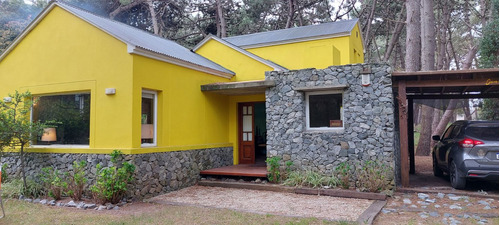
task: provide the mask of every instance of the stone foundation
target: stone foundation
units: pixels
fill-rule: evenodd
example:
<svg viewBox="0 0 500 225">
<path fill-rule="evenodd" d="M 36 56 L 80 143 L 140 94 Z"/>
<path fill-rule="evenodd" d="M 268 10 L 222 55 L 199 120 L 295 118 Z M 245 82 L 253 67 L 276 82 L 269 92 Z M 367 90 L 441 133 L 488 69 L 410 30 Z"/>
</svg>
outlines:
<svg viewBox="0 0 500 225">
<path fill-rule="evenodd" d="M 317 171 L 326 174 L 331 174 L 340 163 L 347 162 L 353 166 L 360 165 L 367 161 L 380 161 L 393 168 L 395 164 L 394 153 L 395 132 L 393 98 L 391 75 L 391 68 L 385 64 L 355 64 L 357 65 L 333 66 L 322 70 L 308 69 L 282 72 L 274 71 L 266 73 L 266 80 L 274 80 L 277 86 L 266 89 L 267 142 L 268 156 L 279 156 L 285 161 L 291 160 L 296 169 Z M 306 108 L 305 93 L 319 89 L 324 90 L 334 89 L 343 93 L 343 129 L 329 130 L 307 130 L 306 123 Z M 362 73 L 370 76 L 370 86 L 362 86 Z"/>
<path fill-rule="evenodd" d="M 136 166 L 136 170 L 134 175 L 135 179 L 129 186 L 129 191 L 128 196 L 136 200 L 146 198 L 176 190 L 193 185 L 199 180 L 199 172 L 203 170 L 232 165 L 233 163 L 233 150 L 231 146 L 224 148 L 217 148 L 156 153 L 129 155 L 122 155 L 122 161 L 128 161 Z M 27 178 L 38 180 L 38 175 L 43 167 L 51 166 L 63 172 L 71 171 L 73 161 L 79 161 L 83 160 L 87 161 L 87 171 L 86 176 L 88 180 L 86 187 L 86 192 L 95 183 L 96 165 L 99 163 L 104 167 L 112 166 L 110 155 L 98 154 L 69 154 L 47 153 L 27 153 L 26 158 L 28 163 L 26 169 Z M 20 162 L 17 154 L 5 153 L 1 160 L 2 163 L 7 163 L 7 172 L 10 177 L 21 177 L 20 168 Z M 87 196 L 91 195 L 88 191 Z"/>
</svg>

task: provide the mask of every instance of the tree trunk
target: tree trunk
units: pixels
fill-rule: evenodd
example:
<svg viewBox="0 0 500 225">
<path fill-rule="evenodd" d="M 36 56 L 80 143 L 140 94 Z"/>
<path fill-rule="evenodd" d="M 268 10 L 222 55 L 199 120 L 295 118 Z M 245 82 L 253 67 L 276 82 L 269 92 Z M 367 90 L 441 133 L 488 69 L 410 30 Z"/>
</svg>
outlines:
<svg viewBox="0 0 500 225">
<path fill-rule="evenodd" d="M 293 20 L 295 10 L 294 7 L 294 0 L 288 0 L 288 13 L 287 17 L 286 28 L 291 28 Z"/>
<path fill-rule="evenodd" d="M 406 25 L 407 23 L 406 30 L 406 43 L 405 66 L 405 71 L 418 71 L 420 68 L 420 51 L 421 47 L 420 32 L 420 0 L 407 0 L 406 5 L 407 12 Z"/>
<path fill-rule="evenodd" d="M 21 170 L 23 182 L 23 195 L 27 194 L 26 193 L 27 187 L 26 176 L 25 169 L 25 165 L 24 160 L 25 162 L 24 155 L 24 143 L 21 143 L 20 156 Z"/>
<path fill-rule="evenodd" d="M 458 100 L 459 99 L 451 99 L 448 104 L 447 108 L 437 126 L 436 127 L 433 132 L 433 135 L 441 135 L 444 131 L 448 124 L 451 120 L 453 116 L 453 113 L 456 107 Z"/>
<path fill-rule="evenodd" d="M 422 7 L 421 16 L 421 36 L 422 52 L 421 59 L 422 67 L 422 71 L 426 71 L 435 70 L 435 63 L 436 41 L 435 28 L 434 9 L 433 11 L 434 4 L 434 0 L 421 0 Z"/>
<path fill-rule="evenodd" d="M 417 147 L 416 151 L 416 155 L 423 156 L 429 156 L 431 149 L 431 136 L 432 132 L 431 128 L 432 124 L 434 108 L 424 104 L 423 106 L 422 104 L 421 114 L 421 118 L 422 122 L 421 125 L 420 136 Z"/>
<path fill-rule="evenodd" d="M 437 128 L 440 121 L 441 113 L 441 109 L 437 108 L 434 108 L 433 115 L 432 125 L 431 128 L 432 126 L 432 131 L 433 131 Z"/>
<path fill-rule="evenodd" d="M 159 29 L 158 22 L 156 14 L 154 7 L 153 0 L 147 0 L 148 7 L 151 17 L 152 24 L 153 28 L 154 34 L 158 35 L 159 33 Z"/>
<path fill-rule="evenodd" d="M 465 119 L 468 120 L 472 120 L 472 118 L 470 110 L 469 99 L 464 99 L 463 102 L 464 103 L 463 106 L 463 110 L 465 115 Z"/>
<path fill-rule="evenodd" d="M 227 29 L 226 21 L 224 17 L 223 9 L 221 0 L 217 0 L 217 16 L 218 20 L 217 29 L 218 36 L 223 38 L 226 37 L 227 33 L 226 29 Z"/>
</svg>

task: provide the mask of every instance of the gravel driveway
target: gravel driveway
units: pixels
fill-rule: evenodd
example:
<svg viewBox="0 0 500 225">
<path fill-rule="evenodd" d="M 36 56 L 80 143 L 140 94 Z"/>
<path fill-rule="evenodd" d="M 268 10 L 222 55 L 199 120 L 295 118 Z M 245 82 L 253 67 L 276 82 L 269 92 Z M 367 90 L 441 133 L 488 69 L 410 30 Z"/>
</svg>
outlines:
<svg viewBox="0 0 500 225">
<path fill-rule="evenodd" d="M 354 221 L 374 202 L 371 200 L 331 197 L 327 196 L 316 196 L 266 191 L 198 186 L 193 186 L 184 189 L 155 197 L 149 201 L 162 204 L 189 205 L 229 209 L 254 213 L 280 215 L 299 217 L 313 217 L 330 220 L 343 221 Z"/>
</svg>

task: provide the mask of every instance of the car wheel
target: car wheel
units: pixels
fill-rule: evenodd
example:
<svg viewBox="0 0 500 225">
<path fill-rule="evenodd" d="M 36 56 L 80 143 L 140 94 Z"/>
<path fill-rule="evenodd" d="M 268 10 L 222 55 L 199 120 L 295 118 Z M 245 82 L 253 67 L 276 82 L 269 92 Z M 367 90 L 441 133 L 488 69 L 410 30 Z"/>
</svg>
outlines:
<svg viewBox="0 0 500 225">
<path fill-rule="evenodd" d="M 454 161 L 451 161 L 449 168 L 449 170 L 451 186 L 456 189 L 464 189 L 466 185 L 466 179 L 463 177 L 461 177 L 457 167 Z"/>
<path fill-rule="evenodd" d="M 443 176 L 443 172 L 439 167 L 437 163 L 437 160 L 433 154 L 433 172 L 434 176 L 438 177 L 442 177 Z"/>
</svg>

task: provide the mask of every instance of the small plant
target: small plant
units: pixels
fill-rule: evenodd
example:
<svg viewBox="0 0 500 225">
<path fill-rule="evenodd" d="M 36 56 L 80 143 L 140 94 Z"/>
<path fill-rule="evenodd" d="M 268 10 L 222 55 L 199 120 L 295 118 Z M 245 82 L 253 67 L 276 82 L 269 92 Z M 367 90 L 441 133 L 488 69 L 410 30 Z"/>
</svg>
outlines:
<svg viewBox="0 0 500 225">
<path fill-rule="evenodd" d="M 286 161 L 285 164 L 285 170 L 287 172 L 283 175 L 283 179 L 285 179 L 290 175 L 292 171 L 293 161 L 289 160 L 290 161 Z"/>
<path fill-rule="evenodd" d="M 356 170 L 357 180 L 357 187 L 362 191 L 377 192 L 388 191 L 392 188 L 390 180 L 392 169 L 383 163 L 376 161 L 366 161 L 364 165 Z"/>
<path fill-rule="evenodd" d="M 333 176 L 325 176 L 317 172 L 311 171 L 302 172 L 296 171 L 294 171 L 289 174 L 288 178 L 284 181 L 284 185 L 291 186 L 305 186 L 310 187 L 317 188 L 325 186 L 331 187 L 335 187 L 337 186 L 339 182 L 337 177 Z"/>
<path fill-rule="evenodd" d="M 66 173 L 68 189 L 67 187 L 67 193 L 72 199 L 76 201 L 81 200 L 83 194 L 84 186 L 87 181 L 87 179 L 85 176 L 85 168 L 87 164 L 86 161 L 83 160 L 79 162 L 75 161 L 73 163 L 73 172 L 71 173 Z"/>
<path fill-rule="evenodd" d="M 268 178 L 270 182 L 279 182 L 281 178 L 280 166 L 280 162 L 281 158 L 277 156 L 276 156 L 265 159 L 268 166 Z"/>
<path fill-rule="evenodd" d="M 60 200 L 62 195 L 64 191 L 68 186 L 66 182 L 64 180 L 61 173 L 56 169 L 54 169 L 51 167 L 45 167 L 47 168 L 42 168 L 42 172 L 40 175 L 40 177 L 45 186 L 46 190 L 48 190 L 48 195 L 56 200 Z"/>
<path fill-rule="evenodd" d="M 350 166 L 348 163 L 344 162 L 342 162 L 336 167 L 335 172 L 335 173 L 337 176 L 338 177 L 340 186 L 344 189 L 349 189 L 350 185 Z"/>
<path fill-rule="evenodd" d="M 288 177 L 284 182 L 283 184 L 289 186 L 306 186 L 306 179 L 305 174 L 299 171 L 292 171 L 288 176 Z"/>
<path fill-rule="evenodd" d="M 97 203 L 103 204 L 107 202 L 110 202 L 114 204 L 118 203 L 122 199 L 125 194 L 127 190 L 127 185 L 133 178 L 133 174 L 135 170 L 135 166 L 127 162 L 122 163 L 121 166 L 117 165 L 117 158 L 122 154 L 119 150 L 115 150 L 110 154 L 112 163 L 115 165 L 104 169 L 99 163 L 97 166 L 96 182 L 91 188 L 93 196 Z"/>
</svg>

